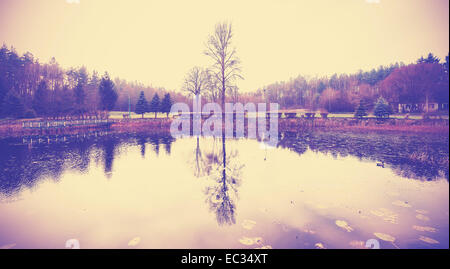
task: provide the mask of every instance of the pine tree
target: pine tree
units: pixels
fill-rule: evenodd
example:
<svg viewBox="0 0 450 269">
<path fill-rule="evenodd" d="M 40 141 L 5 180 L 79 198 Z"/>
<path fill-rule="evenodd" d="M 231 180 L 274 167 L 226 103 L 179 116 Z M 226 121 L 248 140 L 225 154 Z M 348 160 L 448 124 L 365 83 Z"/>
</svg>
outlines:
<svg viewBox="0 0 450 269">
<path fill-rule="evenodd" d="M 78 83 L 76 87 L 74 89 L 74 93 L 76 106 L 76 110 L 80 113 L 86 112 L 85 111 L 85 97 L 86 97 L 83 85 L 82 83 Z"/>
<path fill-rule="evenodd" d="M 449 73 L 449 58 L 450 54 L 445 57 L 445 62 L 442 64 L 444 68 L 444 70 L 448 77 Z"/>
<path fill-rule="evenodd" d="M 363 117 L 367 116 L 367 111 L 365 105 L 364 105 L 362 100 L 360 100 L 359 106 L 357 108 L 354 115 L 357 119 L 358 118 L 362 119 Z"/>
<path fill-rule="evenodd" d="M 417 61 L 418 64 L 423 63 L 439 63 L 440 61 L 440 59 L 436 56 L 432 54 L 434 53 L 429 53 L 427 57 L 428 58 L 424 58 L 422 55 Z"/>
<path fill-rule="evenodd" d="M 11 91 L 5 96 L 2 107 L 4 111 L 3 111 L 5 115 L 8 115 L 17 118 L 19 118 L 23 116 L 25 108 L 20 98 L 17 94 L 12 91 Z"/>
<path fill-rule="evenodd" d="M 375 116 L 380 119 L 383 118 L 389 118 L 390 113 L 391 115 L 391 110 L 389 105 L 385 99 L 381 97 L 380 97 L 375 104 L 374 113 Z"/>
<path fill-rule="evenodd" d="M 118 94 L 115 90 L 115 86 L 113 82 L 109 77 L 108 73 L 105 73 L 101 80 L 99 87 L 100 105 L 101 109 L 109 111 L 113 109 L 118 98 Z"/>
<path fill-rule="evenodd" d="M 143 91 L 141 91 L 139 98 L 136 104 L 135 113 L 137 114 L 141 114 L 142 116 L 143 119 L 144 117 L 145 112 L 147 112 L 148 108 L 148 104 Z"/>
<path fill-rule="evenodd" d="M 45 115 L 48 113 L 49 107 L 49 90 L 45 81 L 41 81 L 39 84 L 37 89 L 33 97 L 32 106 L 36 113 L 40 116 Z"/>
<path fill-rule="evenodd" d="M 162 113 L 166 113 L 167 117 L 168 117 L 169 114 L 171 109 L 172 103 L 172 101 L 169 93 L 165 94 L 163 99 L 161 103 L 161 111 Z"/>
<path fill-rule="evenodd" d="M 157 117 L 157 113 L 161 111 L 161 108 L 160 99 L 157 93 L 156 92 L 150 104 L 149 111 L 150 112 L 154 112 L 155 114 L 155 118 Z"/>
</svg>

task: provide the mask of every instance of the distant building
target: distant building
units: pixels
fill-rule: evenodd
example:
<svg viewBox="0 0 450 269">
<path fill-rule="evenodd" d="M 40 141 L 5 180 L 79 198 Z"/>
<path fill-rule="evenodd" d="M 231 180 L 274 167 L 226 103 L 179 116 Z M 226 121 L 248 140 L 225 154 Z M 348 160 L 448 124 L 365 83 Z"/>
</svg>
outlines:
<svg viewBox="0 0 450 269">
<path fill-rule="evenodd" d="M 401 113 L 405 113 L 424 112 L 426 111 L 426 107 L 425 103 L 414 103 L 416 104 L 410 103 L 399 103 L 398 106 L 398 112 Z M 449 104 L 445 103 L 429 102 L 428 105 L 428 112 L 432 112 L 449 110 Z"/>
</svg>

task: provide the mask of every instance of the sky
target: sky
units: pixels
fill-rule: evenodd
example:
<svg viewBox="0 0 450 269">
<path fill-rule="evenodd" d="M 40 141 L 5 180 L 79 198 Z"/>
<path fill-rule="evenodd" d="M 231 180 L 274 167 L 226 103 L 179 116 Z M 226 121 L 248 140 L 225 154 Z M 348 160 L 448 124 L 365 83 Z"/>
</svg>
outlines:
<svg viewBox="0 0 450 269">
<path fill-rule="evenodd" d="M 220 0 L 163 0 L 0 0 L 0 42 L 15 47 L 19 53 L 30 52 L 42 62 L 48 62 L 53 56 L 63 68 L 85 66 L 89 70 L 108 71 L 111 76 L 178 91 L 188 70 L 195 66 L 209 66 L 212 60 L 203 54 L 208 35 L 213 33 L 215 24 L 224 21 L 232 22 L 234 32 L 233 43 L 241 60 L 244 79 L 237 84 L 242 92 L 252 91 L 278 81 L 286 81 L 299 75 L 320 76 L 344 73 L 351 73 L 397 62 L 411 63 L 421 56 L 432 52 L 442 59 L 449 53 L 449 0 Z"/>
</svg>

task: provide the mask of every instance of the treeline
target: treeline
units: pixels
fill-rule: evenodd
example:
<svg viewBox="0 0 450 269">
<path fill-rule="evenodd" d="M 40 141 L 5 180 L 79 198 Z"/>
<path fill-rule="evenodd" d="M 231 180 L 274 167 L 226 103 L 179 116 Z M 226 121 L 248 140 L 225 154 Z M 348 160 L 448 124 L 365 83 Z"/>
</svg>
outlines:
<svg viewBox="0 0 450 269">
<path fill-rule="evenodd" d="M 367 72 L 360 71 L 354 74 L 335 74 L 329 77 L 310 78 L 299 76 L 286 82 L 278 82 L 252 92 L 239 93 L 235 81 L 242 78 L 240 74 L 240 62 L 231 46 L 231 25 L 218 24 L 214 35 L 210 36 L 204 53 L 213 59 L 213 67 L 205 68 L 194 67 L 187 75 L 182 90 L 189 95 L 201 94 L 210 101 L 217 102 L 225 100 L 235 102 L 278 102 L 282 109 L 299 108 L 332 112 L 350 112 L 359 111 L 358 115 L 364 115 L 365 111 L 373 111 L 376 103 L 386 100 L 389 107 L 382 110 L 398 111 L 398 104 L 408 104 L 428 108 L 428 102 L 438 103 L 440 108 L 448 109 L 449 97 L 449 55 L 443 62 L 431 53 L 426 57 L 421 57 L 414 63 L 407 65 L 400 63 L 380 67 Z M 105 115 L 111 110 L 126 111 L 130 110 L 142 115 L 147 112 L 168 112 L 172 103 L 177 102 L 192 103 L 185 94 L 144 85 L 137 82 L 128 82 L 118 78 L 112 80 L 106 72 L 101 76 L 95 71 L 89 73 L 85 67 L 62 69 L 53 57 L 49 63 L 40 63 L 29 51 L 21 56 L 13 49 L 3 45 L 0 49 L 0 118 L 66 117 L 71 116 L 79 117 Z M 215 47 L 222 38 L 227 38 L 227 48 Z M 233 59 L 220 59 L 219 55 L 231 55 Z M 148 103 L 145 97 L 154 98 Z M 163 101 L 159 100 L 159 96 L 164 96 Z M 226 54 L 223 50 L 229 50 Z"/>
<path fill-rule="evenodd" d="M 16 118 L 51 117 L 49 118 L 72 116 L 82 117 L 103 114 L 107 114 L 98 112 L 114 110 L 126 111 L 130 108 L 134 111 L 140 92 L 144 92 L 148 97 L 157 94 L 163 95 L 170 92 L 162 88 L 154 88 L 135 82 L 131 83 L 117 78 L 112 80 L 106 72 L 101 76 L 95 71 L 89 73 L 85 67 L 62 69 L 53 57 L 49 63 L 41 63 L 31 53 L 27 52 L 20 56 L 13 47 L 9 48 L 4 44 L 0 49 L 0 118 L 10 117 Z M 186 97 L 171 91 L 171 98 L 178 101 L 184 101 Z"/>
<path fill-rule="evenodd" d="M 152 99 L 150 103 L 148 103 L 144 93 L 145 92 L 141 91 L 139 98 L 136 104 L 135 113 L 137 114 L 141 114 L 143 119 L 145 113 L 149 112 L 153 112 L 156 119 L 158 113 L 165 113 L 168 118 L 168 116 L 173 102 L 169 93 L 165 94 L 163 99 L 161 101 L 158 94 L 156 92 Z"/>
<path fill-rule="evenodd" d="M 408 64 L 398 63 L 387 66 L 381 66 L 368 72 L 360 71 L 354 74 L 335 74 L 330 77 L 314 78 L 309 79 L 303 76 L 299 76 L 287 82 L 278 82 L 259 89 L 254 93 L 241 95 L 244 100 L 260 100 L 279 103 L 281 108 L 304 108 L 314 110 L 325 110 L 331 112 L 353 112 L 361 103 L 365 105 L 366 109 L 372 110 L 377 100 L 381 97 L 388 101 L 395 112 L 399 103 L 412 104 L 427 104 L 432 101 L 441 104 L 448 104 L 449 100 L 449 56 L 442 64 L 439 58 L 430 53 L 426 58 L 422 57 L 418 59 L 416 63 Z"/>
</svg>

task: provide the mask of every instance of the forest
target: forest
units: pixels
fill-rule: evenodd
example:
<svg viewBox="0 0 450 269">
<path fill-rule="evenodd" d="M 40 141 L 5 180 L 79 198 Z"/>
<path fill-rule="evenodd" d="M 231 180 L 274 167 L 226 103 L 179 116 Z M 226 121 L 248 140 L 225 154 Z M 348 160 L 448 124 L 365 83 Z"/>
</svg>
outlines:
<svg viewBox="0 0 450 269">
<path fill-rule="evenodd" d="M 58 117 L 96 115 L 101 111 L 131 111 L 141 114 L 148 112 L 167 112 L 168 106 L 175 102 L 190 103 L 189 99 L 192 94 L 200 93 L 210 101 L 218 101 L 220 92 L 218 80 L 205 69 L 194 67 L 186 76 L 182 91 L 147 86 L 137 82 L 131 82 L 118 78 L 111 79 L 106 71 L 102 76 L 95 71 L 89 73 L 86 67 L 63 69 L 53 57 L 48 63 L 41 63 L 29 51 L 20 56 L 13 47 L 9 48 L 4 44 L 0 50 L 0 118 L 11 118 Z M 442 61 L 431 53 L 424 57 L 420 57 L 416 62 L 408 64 L 398 63 L 352 74 L 334 74 L 328 77 L 309 77 L 300 75 L 286 82 L 277 82 L 252 91 L 241 91 L 235 86 L 228 87 L 224 99 L 235 102 L 278 102 L 281 109 L 305 109 L 313 111 L 342 112 L 354 112 L 363 105 L 365 110 L 373 110 L 378 98 L 383 97 L 390 105 L 392 110 L 397 112 L 398 104 L 426 104 L 430 102 L 438 103 L 440 109 L 448 111 L 449 93 L 449 55 Z"/>
<path fill-rule="evenodd" d="M 245 98 L 251 99 L 258 98 L 263 101 L 266 97 L 270 102 L 278 102 L 282 108 L 302 108 L 332 112 L 354 112 L 360 103 L 364 104 L 367 110 L 372 110 L 378 98 L 382 97 L 389 102 L 393 111 L 397 111 L 399 103 L 414 104 L 433 102 L 441 104 L 448 112 L 449 92 L 449 55 L 443 62 L 430 52 L 426 58 L 420 57 L 417 62 L 406 65 L 402 63 L 396 63 L 389 66 L 383 66 L 365 72 L 361 70 L 354 74 L 334 74 L 330 77 L 314 78 L 309 79 L 301 75 L 287 82 L 278 82 L 269 85 L 263 89 L 259 89 Z"/>
<path fill-rule="evenodd" d="M 53 57 L 48 63 L 42 63 L 29 52 L 19 55 L 13 47 L 9 48 L 4 44 L 0 49 L 0 118 L 23 118 L 46 117 L 51 118 L 71 116 L 82 117 L 96 115 L 103 111 L 128 111 L 129 105 L 135 112 L 137 99 L 142 93 L 149 98 L 158 94 L 162 97 L 169 94 L 171 100 L 180 101 L 186 100 L 183 95 L 176 92 L 144 85 L 137 82 L 131 82 L 118 78 L 111 79 L 107 71 L 102 75 L 95 71 L 89 73 L 86 67 L 63 69 Z M 164 110 L 161 106 L 157 110 Z"/>
</svg>

